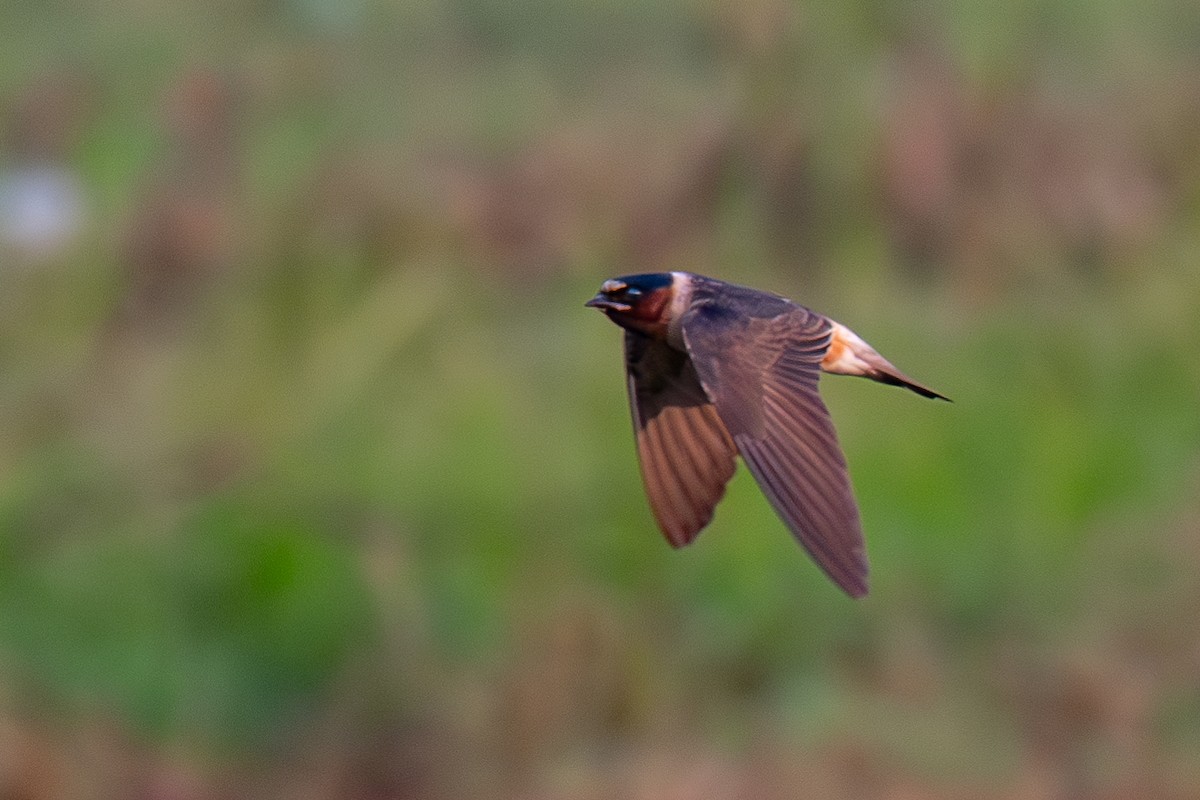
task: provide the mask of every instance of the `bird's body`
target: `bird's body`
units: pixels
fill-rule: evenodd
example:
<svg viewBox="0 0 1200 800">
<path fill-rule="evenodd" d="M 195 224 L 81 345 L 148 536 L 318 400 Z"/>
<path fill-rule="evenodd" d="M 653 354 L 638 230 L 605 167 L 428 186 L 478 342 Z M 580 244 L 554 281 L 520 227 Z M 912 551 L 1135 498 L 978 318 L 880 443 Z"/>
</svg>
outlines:
<svg viewBox="0 0 1200 800">
<path fill-rule="evenodd" d="M 780 296 L 681 271 L 627 276 L 607 281 L 587 305 L 599 308 L 624 329 L 628 388 L 644 485 L 657 522 L 672 546 L 686 545 L 707 525 L 735 469 L 735 455 L 740 454 L 777 513 L 818 564 L 848 594 L 857 597 L 867 593 L 867 565 L 860 522 L 845 463 L 829 414 L 816 390 L 819 371 L 858 376 L 908 388 L 926 397 L 948 399 L 907 377 L 848 328 Z"/>
</svg>

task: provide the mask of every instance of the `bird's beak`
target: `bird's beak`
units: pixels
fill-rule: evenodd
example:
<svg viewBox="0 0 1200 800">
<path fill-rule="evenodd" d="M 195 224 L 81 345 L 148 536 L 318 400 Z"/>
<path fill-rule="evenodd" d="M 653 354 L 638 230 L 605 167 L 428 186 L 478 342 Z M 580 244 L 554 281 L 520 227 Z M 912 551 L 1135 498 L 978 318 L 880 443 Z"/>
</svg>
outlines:
<svg viewBox="0 0 1200 800">
<path fill-rule="evenodd" d="M 609 298 L 602 294 L 598 294 L 584 304 L 587 307 L 592 307 L 601 309 L 606 311 L 610 310 L 620 312 L 626 312 L 630 311 L 632 307 L 628 304 L 620 303 Z"/>
</svg>

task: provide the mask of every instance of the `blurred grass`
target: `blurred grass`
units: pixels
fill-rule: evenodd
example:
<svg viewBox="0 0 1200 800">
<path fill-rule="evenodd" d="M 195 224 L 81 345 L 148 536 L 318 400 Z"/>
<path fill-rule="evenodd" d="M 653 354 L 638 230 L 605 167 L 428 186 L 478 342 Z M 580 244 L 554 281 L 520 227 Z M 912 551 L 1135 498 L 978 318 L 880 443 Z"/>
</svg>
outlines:
<svg viewBox="0 0 1200 800">
<path fill-rule="evenodd" d="M 610 0 L 594 3 L 120 4 L 130 26 L 106 4 L 5 8 L 0 77 L 7 145 L 0 167 L 52 160 L 79 175 L 89 216 L 67 246 L 36 253 L 4 244 L 0 275 L 0 689 L 5 713 L 0 785 L 24 797 L 115 796 L 167 787 L 186 796 L 573 796 L 792 796 L 799 785 L 825 796 L 1187 796 L 1200 786 L 1197 604 L 1200 368 L 1200 196 L 1196 192 L 1197 15 L 1183 4 L 1053 3 L 943 8 L 755 2 L 737 11 L 686 0 L 650 5 Z M 851 604 L 807 560 L 741 471 L 708 532 L 676 553 L 656 534 L 640 487 L 624 394 L 619 332 L 581 305 L 604 277 L 637 269 L 684 267 L 776 290 L 846 322 L 912 374 L 956 399 L 950 407 L 851 379 L 822 381 L 854 476 L 874 568 L 872 597 Z"/>
</svg>

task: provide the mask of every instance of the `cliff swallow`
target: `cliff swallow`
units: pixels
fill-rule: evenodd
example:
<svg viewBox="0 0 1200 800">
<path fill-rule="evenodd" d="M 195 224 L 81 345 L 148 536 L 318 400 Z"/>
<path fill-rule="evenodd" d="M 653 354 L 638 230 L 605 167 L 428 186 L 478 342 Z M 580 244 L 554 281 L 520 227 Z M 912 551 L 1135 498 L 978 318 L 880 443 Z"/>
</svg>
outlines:
<svg viewBox="0 0 1200 800">
<path fill-rule="evenodd" d="M 674 547 L 686 545 L 708 524 L 735 470 L 735 454 L 740 454 L 777 514 L 827 575 L 852 598 L 866 595 L 868 568 L 859 514 L 832 421 L 816 389 L 820 372 L 860 376 L 909 389 L 928 398 L 950 399 L 906 376 L 846 326 L 780 296 L 685 272 L 630 275 L 605 281 L 587 306 L 598 308 L 624 329 L 627 386 L 644 486 L 657 524 Z"/>
</svg>

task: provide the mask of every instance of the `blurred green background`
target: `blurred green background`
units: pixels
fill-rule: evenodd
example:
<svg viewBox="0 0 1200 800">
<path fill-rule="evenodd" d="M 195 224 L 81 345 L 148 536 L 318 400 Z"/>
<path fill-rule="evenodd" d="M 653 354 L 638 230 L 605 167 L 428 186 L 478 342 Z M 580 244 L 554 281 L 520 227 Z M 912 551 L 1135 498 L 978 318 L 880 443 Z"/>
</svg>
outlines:
<svg viewBox="0 0 1200 800">
<path fill-rule="evenodd" d="M 920 3 L 633 0 L 316 0 L 141 2 L 0 2 L 0 795 L 7 798 L 1197 798 L 1200 788 L 1200 10 L 1191 2 Z M 846 322 L 907 372 L 955 398 L 953 406 L 850 378 L 822 381 L 856 482 L 874 571 L 871 597 L 850 602 L 805 558 L 743 470 L 698 542 L 676 553 L 656 531 L 641 491 L 625 399 L 619 330 L 581 305 L 610 275 L 680 267 L 776 291 Z"/>
</svg>

